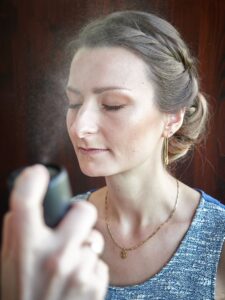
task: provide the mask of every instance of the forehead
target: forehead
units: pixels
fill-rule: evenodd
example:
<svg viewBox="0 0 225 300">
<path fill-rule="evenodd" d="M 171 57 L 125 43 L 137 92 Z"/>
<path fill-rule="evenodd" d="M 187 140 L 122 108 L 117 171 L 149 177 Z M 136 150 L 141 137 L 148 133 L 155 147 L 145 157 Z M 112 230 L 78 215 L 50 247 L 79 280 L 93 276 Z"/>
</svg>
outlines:
<svg viewBox="0 0 225 300">
<path fill-rule="evenodd" d="M 147 68 L 145 62 L 135 54 L 130 51 L 120 47 L 100 47 L 98 48 L 81 48 L 75 55 L 72 61 L 71 66 L 68 83 L 68 85 L 83 89 L 93 86 L 107 86 L 105 85 L 120 86 L 130 89 L 130 88 L 134 89 L 138 87 L 147 88 L 151 85 L 149 78 L 147 76 Z"/>
</svg>

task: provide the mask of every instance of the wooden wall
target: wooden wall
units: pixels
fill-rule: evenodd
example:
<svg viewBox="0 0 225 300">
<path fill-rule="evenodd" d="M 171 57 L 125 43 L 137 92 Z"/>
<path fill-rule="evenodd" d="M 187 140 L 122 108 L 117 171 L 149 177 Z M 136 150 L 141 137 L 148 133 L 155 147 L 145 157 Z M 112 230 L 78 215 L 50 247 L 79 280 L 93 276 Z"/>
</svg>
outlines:
<svg viewBox="0 0 225 300">
<path fill-rule="evenodd" d="M 194 187 L 198 187 L 218 198 L 225 203 L 225 58 L 225 1 L 221 0 L 111 0 L 17 0 L 1 0 L 0 5 L 0 127 L 0 179 L 1 213 L 7 208 L 6 180 L 10 172 L 19 167 L 40 161 L 57 163 L 66 167 L 70 175 L 74 193 L 78 193 L 102 184 L 104 180 L 88 178 L 81 174 L 65 129 L 65 115 L 63 87 L 65 83 L 67 71 L 66 67 L 68 62 L 65 55 L 65 45 L 83 23 L 91 18 L 117 10 L 134 9 L 155 12 L 171 21 L 180 31 L 194 53 L 198 58 L 203 91 L 207 94 L 212 108 L 211 126 L 206 144 L 194 152 L 177 170 L 177 175 L 185 182 Z"/>
</svg>

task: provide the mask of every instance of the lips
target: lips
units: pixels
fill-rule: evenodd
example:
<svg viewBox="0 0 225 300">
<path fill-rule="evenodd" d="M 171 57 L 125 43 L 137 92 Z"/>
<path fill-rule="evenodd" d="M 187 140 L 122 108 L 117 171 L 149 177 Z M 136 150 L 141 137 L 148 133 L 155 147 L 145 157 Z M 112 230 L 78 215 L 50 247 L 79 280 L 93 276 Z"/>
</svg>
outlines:
<svg viewBox="0 0 225 300">
<path fill-rule="evenodd" d="M 108 149 L 102 148 L 90 148 L 82 147 L 78 147 L 80 153 L 81 152 L 83 154 L 99 154 L 109 151 Z"/>
</svg>

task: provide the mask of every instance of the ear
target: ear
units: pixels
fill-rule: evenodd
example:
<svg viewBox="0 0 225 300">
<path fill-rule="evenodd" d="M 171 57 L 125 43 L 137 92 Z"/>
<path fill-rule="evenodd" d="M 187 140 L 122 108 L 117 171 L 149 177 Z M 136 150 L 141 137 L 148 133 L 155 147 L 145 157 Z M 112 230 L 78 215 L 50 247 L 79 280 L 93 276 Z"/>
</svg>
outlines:
<svg viewBox="0 0 225 300">
<path fill-rule="evenodd" d="M 173 134 L 179 130 L 183 123 L 184 116 L 185 112 L 185 108 L 182 109 L 175 113 L 167 114 L 166 113 L 165 124 L 163 135 L 164 137 L 168 137 L 168 138 L 172 136 Z"/>
</svg>

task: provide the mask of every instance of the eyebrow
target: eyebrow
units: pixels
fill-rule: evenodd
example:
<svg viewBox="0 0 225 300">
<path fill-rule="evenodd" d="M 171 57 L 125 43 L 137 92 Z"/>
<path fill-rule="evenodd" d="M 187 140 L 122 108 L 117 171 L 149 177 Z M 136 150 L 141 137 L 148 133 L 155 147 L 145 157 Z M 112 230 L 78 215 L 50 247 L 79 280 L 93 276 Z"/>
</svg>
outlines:
<svg viewBox="0 0 225 300">
<path fill-rule="evenodd" d="M 116 90 L 124 90 L 128 91 L 132 90 L 124 87 L 114 86 L 107 86 L 109 87 L 105 87 L 93 88 L 93 93 L 96 94 L 100 94 L 107 91 Z M 81 95 L 81 92 L 77 89 L 73 87 L 69 86 L 67 86 L 66 90 L 76 94 Z"/>
</svg>

